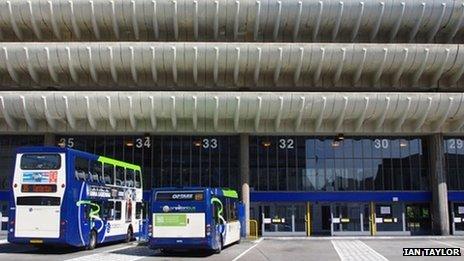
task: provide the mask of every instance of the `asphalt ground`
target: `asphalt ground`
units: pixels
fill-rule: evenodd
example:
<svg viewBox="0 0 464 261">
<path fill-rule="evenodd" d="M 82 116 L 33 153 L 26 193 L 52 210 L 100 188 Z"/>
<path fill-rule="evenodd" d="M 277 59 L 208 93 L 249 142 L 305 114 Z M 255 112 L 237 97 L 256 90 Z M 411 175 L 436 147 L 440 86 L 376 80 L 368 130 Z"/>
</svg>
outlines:
<svg viewBox="0 0 464 261">
<path fill-rule="evenodd" d="M 298 261 L 303 260 L 417 260 L 425 261 L 432 260 L 464 260 L 464 237 L 385 237 L 373 238 L 364 237 L 336 238 L 326 237 L 316 238 L 266 238 L 253 241 L 244 240 L 239 244 L 235 244 L 225 248 L 219 255 L 200 251 L 180 252 L 165 254 L 152 250 L 141 244 L 134 242 L 127 244 L 116 244 L 101 246 L 94 250 L 90 251 L 75 249 L 60 249 L 49 247 L 40 249 L 35 247 L 9 244 L 0 238 L 0 260 L 47 260 L 98 261 L 102 260 L 109 261 L 162 260 L 226 260 L 230 261 L 247 260 L 253 261 L 270 260 Z M 403 256 L 404 247 L 411 248 L 459 248 L 461 253 L 461 257 L 438 257 L 419 257 Z"/>
</svg>

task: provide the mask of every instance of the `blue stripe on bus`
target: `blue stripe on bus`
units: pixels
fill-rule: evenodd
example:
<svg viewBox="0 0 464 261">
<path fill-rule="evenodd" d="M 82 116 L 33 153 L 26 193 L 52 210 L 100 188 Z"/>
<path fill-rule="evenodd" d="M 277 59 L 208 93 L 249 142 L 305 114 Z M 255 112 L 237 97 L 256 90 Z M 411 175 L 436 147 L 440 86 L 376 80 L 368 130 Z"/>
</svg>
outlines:
<svg viewBox="0 0 464 261">
<path fill-rule="evenodd" d="M 393 201 L 395 197 L 399 201 L 405 201 L 424 202 L 431 201 L 432 197 L 431 192 L 424 191 L 410 192 L 401 191 L 395 192 L 390 191 L 386 192 L 251 192 L 250 197 L 252 202 L 312 202 L 316 201 L 331 202 L 365 202 L 374 201 L 378 202 Z"/>
</svg>

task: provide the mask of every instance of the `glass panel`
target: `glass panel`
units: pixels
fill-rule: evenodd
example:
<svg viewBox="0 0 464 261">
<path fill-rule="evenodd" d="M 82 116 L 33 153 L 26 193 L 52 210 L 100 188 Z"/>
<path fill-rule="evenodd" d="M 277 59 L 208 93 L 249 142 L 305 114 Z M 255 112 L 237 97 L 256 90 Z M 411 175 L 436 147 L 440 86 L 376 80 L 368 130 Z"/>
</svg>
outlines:
<svg viewBox="0 0 464 261">
<path fill-rule="evenodd" d="M 368 212 L 368 208 L 367 204 L 361 203 L 342 203 L 338 204 L 334 204 L 332 208 L 333 208 L 334 228 L 335 231 L 361 231 L 366 228 L 366 223 L 368 228 L 368 215 L 366 215 Z M 363 226 L 361 229 L 361 216 L 363 222 Z"/>
<path fill-rule="evenodd" d="M 21 162 L 20 165 L 21 169 L 26 170 L 56 170 L 60 168 L 61 164 L 61 158 L 59 154 L 23 154 L 21 158 Z"/>
</svg>

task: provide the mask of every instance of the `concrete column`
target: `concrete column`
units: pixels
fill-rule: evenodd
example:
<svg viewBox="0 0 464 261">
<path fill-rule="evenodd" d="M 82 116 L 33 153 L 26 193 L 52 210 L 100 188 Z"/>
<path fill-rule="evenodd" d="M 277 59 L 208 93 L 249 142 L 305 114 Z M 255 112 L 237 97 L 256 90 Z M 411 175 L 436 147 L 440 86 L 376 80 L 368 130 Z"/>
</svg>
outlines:
<svg viewBox="0 0 464 261">
<path fill-rule="evenodd" d="M 444 153 L 444 143 L 442 134 L 435 134 L 428 137 L 428 147 L 430 170 L 430 181 L 432 193 L 432 229 L 435 235 L 450 235 L 449 224 L 448 197 L 447 191 L 446 176 Z"/>
<path fill-rule="evenodd" d="M 47 146 L 56 146 L 55 137 L 55 135 L 51 133 L 48 133 L 44 134 L 44 145 Z"/>
<path fill-rule="evenodd" d="M 245 206 L 246 231 L 246 235 L 249 236 L 250 232 L 249 224 L 250 216 L 250 204 L 249 175 L 249 134 L 240 134 L 240 170 L 241 176 L 242 192 L 241 190 L 242 196 L 242 200 Z"/>
</svg>

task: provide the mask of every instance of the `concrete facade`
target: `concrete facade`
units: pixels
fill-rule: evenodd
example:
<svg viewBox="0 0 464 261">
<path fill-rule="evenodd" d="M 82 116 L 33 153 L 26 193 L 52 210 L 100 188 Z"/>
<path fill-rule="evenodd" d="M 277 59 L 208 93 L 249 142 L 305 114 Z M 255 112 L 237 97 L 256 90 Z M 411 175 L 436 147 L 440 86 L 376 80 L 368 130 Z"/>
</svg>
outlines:
<svg viewBox="0 0 464 261">
<path fill-rule="evenodd" d="M 240 135 L 240 176 L 243 202 L 250 206 L 249 135 L 311 135 L 334 136 L 340 133 L 345 135 L 398 136 L 428 136 L 434 232 L 449 235 L 449 216 L 443 141 L 443 136 L 464 136 L 464 44 L 464 4 L 463 0 L 423 1 L 285 1 L 276 0 L 192 1 L 143 0 L 139 1 L 74 0 L 36 1 L 17 0 L 0 3 L 0 133 L 4 135 L 17 134 L 45 134 L 45 145 L 55 144 L 54 135 L 85 134 L 119 134 Z M 247 219 L 251 216 L 247 207 Z"/>
</svg>

